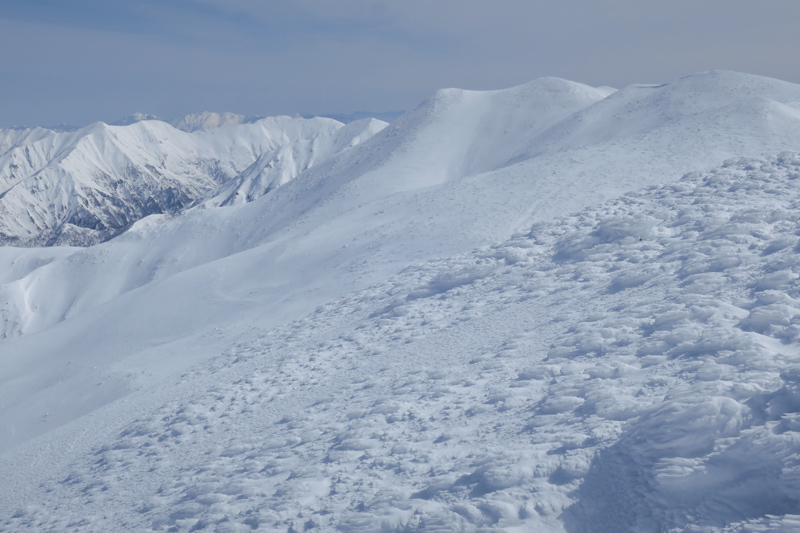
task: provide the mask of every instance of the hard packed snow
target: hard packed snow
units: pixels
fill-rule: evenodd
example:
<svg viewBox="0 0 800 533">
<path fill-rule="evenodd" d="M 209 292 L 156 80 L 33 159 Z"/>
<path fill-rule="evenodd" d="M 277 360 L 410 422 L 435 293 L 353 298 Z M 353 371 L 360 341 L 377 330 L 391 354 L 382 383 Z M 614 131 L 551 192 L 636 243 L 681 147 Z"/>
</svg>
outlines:
<svg viewBox="0 0 800 533">
<path fill-rule="evenodd" d="M 794 531 L 800 526 L 798 388 L 800 165 L 799 145 L 800 87 L 736 73 L 705 73 L 662 86 L 635 86 L 615 92 L 549 79 L 501 92 L 441 91 L 403 118 L 252 200 L 216 207 L 213 199 L 179 215 L 148 216 L 114 239 L 88 248 L 0 248 L 0 300 L 4 327 L 0 351 L 0 531 L 452 531 L 653 532 Z"/>
</svg>

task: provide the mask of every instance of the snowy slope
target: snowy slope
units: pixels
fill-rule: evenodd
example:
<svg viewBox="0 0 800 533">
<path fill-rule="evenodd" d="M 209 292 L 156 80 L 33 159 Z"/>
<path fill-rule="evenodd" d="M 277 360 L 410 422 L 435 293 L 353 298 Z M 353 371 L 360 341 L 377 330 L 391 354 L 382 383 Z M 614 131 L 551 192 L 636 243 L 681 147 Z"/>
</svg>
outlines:
<svg viewBox="0 0 800 533">
<path fill-rule="evenodd" d="M 525 151 L 532 140 L 574 116 L 575 110 L 605 107 L 604 92 L 562 80 L 543 79 L 511 90 L 485 93 L 444 90 L 372 138 L 303 172 L 298 178 L 255 202 L 231 208 L 193 210 L 177 216 L 148 217 L 114 240 L 42 266 L 0 286 L 0 309 L 6 350 L 20 354 L 13 364 L 24 378 L 5 388 L 8 399 L 41 394 L 36 386 L 44 366 L 63 382 L 60 367 L 36 362 L 57 356 L 99 362 L 109 353 L 120 353 L 123 360 L 138 361 L 148 349 L 167 350 L 181 354 L 193 352 L 170 344 L 195 341 L 209 329 L 229 325 L 233 336 L 253 322 L 275 324 L 303 315 L 318 304 L 380 280 L 406 266 L 497 242 L 526 226 L 586 206 L 638 186 L 674 179 L 688 169 L 713 165 L 721 155 L 762 153 L 770 142 L 775 151 L 800 144 L 800 129 L 782 128 L 795 117 L 787 110 L 776 132 L 757 131 L 751 136 L 717 127 L 715 121 L 695 114 L 684 132 L 679 121 L 666 120 L 651 127 L 650 134 L 618 135 L 619 139 L 570 150 L 563 149 L 504 166 Z M 696 77 L 702 86 L 719 87 L 719 102 L 725 98 L 724 83 L 714 80 L 731 78 L 756 90 L 779 87 L 788 110 L 798 87 L 748 75 L 707 73 L 675 82 L 694 98 L 701 97 L 690 82 Z M 70 409 L 35 427 L 35 435 L 84 412 Z M 7 433 L 8 443 L 26 439 L 31 426 L 23 433 Z M 115 335 L 95 333 L 98 319 L 111 331 L 125 331 Z M 499 131 L 521 132 L 514 143 L 500 135 Z M 678 116 L 680 109 L 660 106 L 665 117 Z M 638 96 L 641 91 L 668 90 L 669 86 L 627 91 Z M 68 374 L 82 383 L 90 374 Z M 499 164 L 500 170 L 469 175 Z M 614 121 L 615 112 L 608 112 L 603 120 Z M 703 132 L 692 143 L 695 127 Z M 121 395 L 125 388 L 109 387 Z M 505 128 L 497 116 L 507 117 Z"/>
<path fill-rule="evenodd" d="M 543 131 L 580 110 L 603 99 L 614 90 L 596 88 L 555 78 L 542 78 L 524 85 L 506 90 L 481 92 L 456 89 L 443 89 L 393 123 L 381 139 L 386 145 L 382 151 L 382 160 L 377 163 L 380 179 L 389 180 L 394 191 L 436 185 L 446 181 L 497 169 L 506 165 L 515 158 L 530 140 Z"/>
<path fill-rule="evenodd" d="M 358 138 L 346 138 L 351 129 L 329 119 L 298 119 L 275 117 L 240 126 L 190 134 L 179 131 L 160 121 L 144 121 L 125 126 L 109 126 L 101 122 L 68 134 L 42 130 L 0 130 L 0 242 L 26 244 L 44 243 L 89 244 L 112 236 L 147 214 L 176 212 L 232 180 L 262 156 L 269 160 L 282 150 L 304 161 L 318 160 L 330 155 L 330 149 L 348 145 L 380 129 L 380 123 L 355 134 Z M 275 179 L 284 182 L 296 174 L 296 168 L 282 168 Z M 318 151 L 306 154 L 305 149 Z"/>
<path fill-rule="evenodd" d="M 211 199 L 202 203 L 213 206 L 232 205 L 250 202 L 287 183 L 298 175 L 331 156 L 361 143 L 386 127 L 387 123 L 374 119 L 366 119 L 358 121 L 351 122 L 327 136 L 317 136 L 282 145 L 275 150 L 266 151 L 238 176 L 220 188 L 211 192 Z"/>
<path fill-rule="evenodd" d="M 481 138 L 482 126 L 503 112 L 509 119 L 509 131 L 527 132 L 514 146 L 520 147 L 592 100 L 603 106 L 602 93 L 578 84 L 547 79 L 509 90 L 484 93 L 445 90 L 364 143 L 307 170 L 297 179 L 255 202 L 233 208 L 195 210 L 176 217 L 149 217 L 121 236 L 101 246 L 75 252 L 69 258 L 48 264 L 0 286 L 5 350 L 20 354 L 13 364 L 16 373 L 28 377 L 6 387 L 7 399 L 42 395 L 36 385 L 45 367 L 53 380 L 66 380 L 59 366 L 38 363 L 51 357 L 78 358 L 101 374 L 107 366 L 98 364 L 111 352 L 135 367 L 158 351 L 195 356 L 171 358 L 177 367 L 213 353 L 217 346 L 195 346 L 208 329 L 230 327 L 228 335 L 238 335 L 252 323 L 276 324 L 304 314 L 316 305 L 382 279 L 404 267 L 429 259 L 462 253 L 478 245 L 491 244 L 532 223 L 595 203 L 635 186 L 674 179 L 694 165 L 700 168 L 714 164 L 716 157 L 737 152 L 761 154 L 770 142 L 777 151 L 800 144 L 800 128 L 765 137 L 761 131 L 751 137 L 724 129 L 706 135 L 716 124 L 697 115 L 682 136 L 679 125 L 668 121 L 649 135 L 620 136 L 621 140 L 547 154 L 477 175 L 463 175 L 516 156 L 508 141 L 496 135 L 499 126 Z M 9 444 L 50 429 L 96 405 L 88 399 L 85 407 L 55 411 L 46 423 L 6 434 Z M 756 87 L 785 87 L 787 101 L 798 93 L 796 86 L 746 75 L 723 74 Z M 91 381 L 95 373 L 69 373 L 70 379 Z M 692 145 L 692 132 L 699 123 L 704 136 Z M 95 332 L 99 321 L 116 334 Z M 701 80 L 719 78 L 716 72 L 694 76 Z M 477 153 L 487 154 L 466 163 L 460 158 Z M 690 151 L 689 146 L 706 146 L 700 156 Z M 106 382 L 115 395 L 127 390 Z M 528 115 L 530 128 L 514 121 Z M 661 150 L 674 144 L 685 151 Z M 550 120 L 537 120 L 551 109 Z M 469 118 L 468 111 L 479 113 L 482 118 Z M 527 105 L 534 110 L 526 115 L 521 110 Z M 25 408 L 13 416 L 27 417 Z M 12 340 L 36 332 L 33 338 Z M 498 150 L 480 150 L 483 144 Z"/>
<path fill-rule="evenodd" d="M 691 174 L 673 185 L 639 191 L 566 218 L 539 224 L 501 244 L 408 269 L 387 281 L 321 306 L 307 317 L 230 348 L 216 358 L 155 389 L 139 393 L 54 433 L 67 447 L 28 446 L 5 455 L 4 530 L 246 531 L 251 530 L 640 532 L 645 531 L 792 531 L 799 525 L 797 400 L 798 222 L 800 155 L 786 154 L 774 159 L 733 161 L 711 172 Z M 17 466 L 46 458 L 51 462 L 32 467 L 37 483 L 23 483 Z"/>
<path fill-rule="evenodd" d="M 75 313 L 147 283 L 263 244 L 255 253 L 270 263 L 269 285 L 281 286 L 296 277 L 298 286 L 305 286 L 320 263 L 374 262 L 378 280 L 389 267 L 437 254 L 461 252 L 474 246 L 475 235 L 468 234 L 445 245 L 424 237 L 426 231 L 459 231 L 462 220 L 439 227 L 422 221 L 412 213 L 422 208 L 418 199 L 393 195 L 397 188 L 427 187 L 456 175 L 464 157 L 479 152 L 488 154 L 480 159 L 472 158 L 470 165 L 484 168 L 509 158 L 509 140 L 495 135 L 499 126 L 487 127 L 500 116 L 506 118 L 508 132 L 524 132 L 524 138 L 608 93 L 562 80 L 544 79 L 516 89 L 486 93 L 445 90 L 367 142 L 358 142 L 383 126 L 377 121 L 360 121 L 342 127 L 342 135 L 332 135 L 323 141 L 298 145 L 301 151 L 312 156 L 298 156 L 278 150 L 259 160 L 210 203 L 238 203 L 251 197 L 251 191 L 266 192 L 273 183 L 309 166 L 298 184 L 290 183 L 253 205 L 234 210 L 193 210 L 173 219 L 169 217 L 144 221 L 110 243 L 75 255 L 70 261 L 38 270 L 17 286 L 0 288 L 8 295 L 9 316 L 29 316 L 7 322 L 5 334 L 39 331 Z M 465 190 L 469 199 L 485 201 L 491 191 Z M 62 297 L 53 297 L 65 277 L 73 280 Z M 312 166 L 317 151 L 333 155 Z M 362 241 L 356 249 L 341 250 L 355 238 Z M 32 307 L 48 310 L 38 313 L 26 313 Z M 376 253 L 364 253 L 385 246 L 390 249 Z M 496 238 L 496 228 L 490 228 L 489 238 Z M 352 180 L 359 180 L 359 188 L 349 187 Z M 502 207 L 498 202 L 483 209 L 496 209 Z M 472 121 L 472 129 L 463 128 L 464 121 Z M 489 222 L 479 217 L 472 222 Z M 501 232 L 510 230 L 504 222 Z M 454 135 L 443 135 L 448 128 Z M 515 191 L 496 191 L 504 195 Z M 39 280 L 29 287 L 31 278 Z M 290 273 L 286 264 L 294 264 Z"/>
<path fill-rule="evenodd" d="M 301 171 L 294 180 L 249 203 L 147 217 L 107 243 L 88 248 L 4 249 L 0 290 L 4 340 L 0 341 L 0 446 L 10 488 L 7 530 L 66 529 L 80 503 L 90 509 L 73 529 L 169 529 L 303 528 L 306 523 L 348 530 L 462 528 L 581 531 L 590 523 L 610 532 L 614 516 L 627 516 L 635 531 L 693 527 L 709 515 L 708 527 L 766 518 L 794 512 L 789 495 L 733 513 L 724 509 L 744 493 L 724 493 L 719 476 L 705 479 L 714 496 L 691 507 L 658 469 L 681 474 L 717 468 L 707 447 L 658 451 L 665 438 L 647 420 L 680 428 L 692 418 L 666 394 L 706 377 L 724 398 L 751 407 L 791 384 L 770 361 L 791 364 L 793 303 L 770 289 L 791 297 L 795 158 L 759 160 L 684 179 L 681 184 L 602 203 L 629 191 L 675 181 L 686 171 L 711 169 L 730 156 L 755 156 L 800 147 L 799 86 L 736 73 L 704 73 L 663 86 L 634 86 L 615 93 L 552 79 L 489 93 L 445 89 L 372 137 Z M 719 370 L 688 348 L 694 345 L 755 360 L 753 367 Z M 711 412 L 705 442 L 737 438 L 735 422 Z M 43 502 L 38 483 L 57 488 L 59 511 L 26 510 L 22 501 Z M 760 479 L 753 487 L 791 486 L 787 476 Z M 632 483 L 642 483 L 631 498 L 604 499 Z M 708 391 L 689 389 L 688 409 Z M 44 461 L 57 469 L 14 467 Z M 555 224 L 552 218 L 596 206 Z M 714 338 L 733 339 L 723 347 L 713 345 Z M 730 452 L 749 454 L 746 442 Z M 640 445 L 650 434 L 663 441 Z"/>
<path fill-rule="evenodd" d="M 594 106 L 580 111 L 534 140 L 525 157 L 545 152 L 579 149 L 594 145 L 608 145 L 658 135 L 661 142 L 642 143 L 652 150 L 677 148 L 678 143 L 694 159 L 710 148 L 720 150 L 722 142 L 725 148 L 747 150 L 754 143 L 760 143 L 766 148 L 793 135 L 800 112 L 800 96 L 797 85 L 772 79 L 756 77 L 733 72 L 716 71 L 681 78 L 673 83 L 653 86 L 635 85 L 620 91 Z M 693 149 L 687 144 L 687 137 L 695 145 Z M 725 139 L 720 138 L 721 132 L 725 132 Z"/>
</svg>

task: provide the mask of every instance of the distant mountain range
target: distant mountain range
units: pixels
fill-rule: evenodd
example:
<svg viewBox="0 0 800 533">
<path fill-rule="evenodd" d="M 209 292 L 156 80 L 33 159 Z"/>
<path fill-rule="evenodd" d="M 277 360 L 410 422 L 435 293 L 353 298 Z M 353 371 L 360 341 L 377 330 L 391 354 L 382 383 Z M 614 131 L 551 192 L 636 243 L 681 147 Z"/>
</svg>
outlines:
<svg viewBox="0 0 800 533">
<path fill-rule="evenodd" d="M 220 113 L 205 111 L 186 115 L 177 119 L 167 120 L 152 114 L 138 112 L 123 118 L 108 122 L 109 125 L 120 126 L 133 124 L 140 121 L 155 120 L 166 122 L 183 131 L 191 132 L 200 129 L 209 129 L 255 122 L 266 117 L 259 115 L 242 115 L 228 112 Z M 338 114 L 297 114 L 296 118 L 331 118 L 345 124 L 367 118 L 374 118 L 389 123 L 400 117 L 405 111 L 370 112 L 366 111 L 357 111 L 352 113 Z M 76 131 L 85 127 L 64 123 L 43 128 L 57 132 L 69 132 Z M 28 126 L 16 126 L 4 129 L 17 130 L 36 129 Z"/>
<path fill-rule="evenodd" d="M 242 123 L 233 115 L 198 114 L 183 118 L 178 125 L 188 133 L 150 116 L 138 115 L 114 125 L 99 123 L 69 132 L 57 132 L 39 128 L 30 130 L 0 130 L 0 243 L 29 246 L 58 244 L 89 245 L 109 238 L 144 216 L 160 213 L 174 213 L 198 202 L 215 198 L 217 204 L 254 199 L 335 153 L 356 145 L 387 125 L 381 121 L 366 119 L 346 125 L 332 119 L 276 117 Z"/>
</svg>

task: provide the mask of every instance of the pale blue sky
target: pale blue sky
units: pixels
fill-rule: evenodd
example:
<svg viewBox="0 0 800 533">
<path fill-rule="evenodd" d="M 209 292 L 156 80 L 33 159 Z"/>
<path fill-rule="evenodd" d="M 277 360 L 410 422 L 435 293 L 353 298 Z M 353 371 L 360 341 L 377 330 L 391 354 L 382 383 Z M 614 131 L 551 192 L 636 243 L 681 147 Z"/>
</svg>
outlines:
<svg viewBox="0 0 800 533">
<path fill-rule="evenodd" d="M 624 86 L 636 82 L 665 82 L 690 73 L 712 69 L 740 70 L 800 83 L 798 64 L 800 4 L 797 0 L 674 0 L 660 3 L 629 0 L 493 0 L 407 0 L 391 2 L 363 0 L 0 0 L 0 127 L 23 125 L 85 124 L 99 120 L 111 121 L 140 111 L 170 119 L 195 111 L 230 111 L 243 114 L 346 113 L 359 110 L 384 111 L 411 108 L 438 87 L 485 89 L 510 87 L 548 74 L 594 85 Z"/>
</svg>

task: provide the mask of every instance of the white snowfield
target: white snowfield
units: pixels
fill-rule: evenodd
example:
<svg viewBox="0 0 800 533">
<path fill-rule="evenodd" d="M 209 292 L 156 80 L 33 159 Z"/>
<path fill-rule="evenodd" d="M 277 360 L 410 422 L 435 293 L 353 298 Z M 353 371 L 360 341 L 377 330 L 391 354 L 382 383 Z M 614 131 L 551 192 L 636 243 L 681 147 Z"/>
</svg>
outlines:
<svg viewBox="0 0 800 533">
<path fill-rule="evenodd" d="M 552 78 L 493 92 L 443 90 L 378 133 L 379 124 L 365 123 L 315 165 L 298 164 L 294 179 L 273 181 L 262 173 L 271 163 L 258 157 L 233 191 L 210 192 L 191 210 L 145 217 L 108 242 L 85 248 L 0 248 L 0 531 L 301 531 L 784 532 L 800 530 L 800 154 L 800 86 L 743 74 L 710 71 L 660 86 L 636 86 L 613 92 Z M 272 166 L 290 159 L 283 151 Z"/>
</svg>

